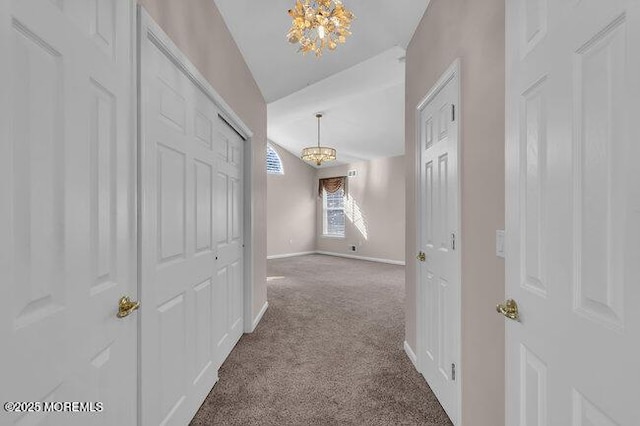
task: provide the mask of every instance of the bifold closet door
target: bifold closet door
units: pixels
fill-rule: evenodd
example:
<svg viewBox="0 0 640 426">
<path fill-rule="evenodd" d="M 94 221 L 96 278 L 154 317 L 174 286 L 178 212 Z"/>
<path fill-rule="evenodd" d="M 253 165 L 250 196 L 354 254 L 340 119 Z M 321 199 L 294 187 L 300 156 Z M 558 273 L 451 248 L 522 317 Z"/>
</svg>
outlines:
<svg viewBox="0 0 640 426">
<path fill-rule="evenodd" d="M 243 334 L 243 205 L 243 140 L 221 119 L 216 141 L 217 161 L 215 210 L 216 247 L 218 256 L 217 267 L 217 278 L 214 294 L 216 302 L 215 316 L 215 339 L 219 365 L 223 362 Z"/>
<path fill-rule="evenodd" d="M 141 291 L 144 308 L 141 314 L 142 421 L 144 425 L 188 424 L 216 382 L 218 369 L 243 332 L 242 315 L 243 290 L 242 281 L 242 141 L 219 117 L 219 110 L 207 88 L 187 69 L 194 69 L 156 26 L 143 13 L 141 33 L 141 99 L 140 184 L 141 204 Z"/>
</svg>

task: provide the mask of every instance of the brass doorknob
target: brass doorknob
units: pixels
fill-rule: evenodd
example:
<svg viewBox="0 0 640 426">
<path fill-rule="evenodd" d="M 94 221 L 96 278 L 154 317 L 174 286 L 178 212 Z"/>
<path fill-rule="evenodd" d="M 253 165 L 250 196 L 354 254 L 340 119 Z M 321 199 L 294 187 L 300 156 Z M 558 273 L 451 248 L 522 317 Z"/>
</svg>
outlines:
<svg viewBox="0 0 640 426">
<path fill-rule="evenodd" d="M 509 299 L 504 303 L 498 304 L 496 308 L 497 312 L 512 320 L 519 321 L 519 312 L 517 303 L 513 299 Z"/>
<path fill-rule="evenodd" d="M 136 310 L 140 307 L 140 303 L 137 301 L 133 301 L 127 296 L 123 296 L 119 301 L 119 307 L 117 315 L 118 318 L 123 318 L 129 316 L 132 312 Z"/>
<path fill-rule="evenodd" d="M 420 262 L 425 262 L 426 260 L 426 254 L 424 252 L 420 251 L 416 257 Z"/>
</svg>

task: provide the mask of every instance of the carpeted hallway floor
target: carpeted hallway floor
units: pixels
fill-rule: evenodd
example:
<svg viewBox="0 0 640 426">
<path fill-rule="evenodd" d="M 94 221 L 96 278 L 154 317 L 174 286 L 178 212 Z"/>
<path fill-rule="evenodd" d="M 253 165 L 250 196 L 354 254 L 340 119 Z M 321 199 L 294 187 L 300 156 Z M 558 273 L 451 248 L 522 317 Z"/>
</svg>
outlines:
<svg viewBox="0 0 640 426">
<path fill-rule="evenodd" d="M 452 425 L 424 380 L 415 370 L 403 350 L 404 328 L 404 267 L 318 255 L 268 261 L 268 292 L 269 308 L 255 332 L 242 338 L 220 370 L 220 379 L 203 404 L 191 425 L 427 425 L 431 426 Z"/>
</svg>

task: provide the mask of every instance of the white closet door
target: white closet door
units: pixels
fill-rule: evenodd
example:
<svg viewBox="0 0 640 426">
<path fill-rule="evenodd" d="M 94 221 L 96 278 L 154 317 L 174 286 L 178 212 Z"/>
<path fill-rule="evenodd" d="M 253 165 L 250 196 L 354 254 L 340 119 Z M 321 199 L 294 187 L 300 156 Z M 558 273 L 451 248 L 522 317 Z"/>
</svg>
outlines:
<svg viewBox="0 0 640 426">
<path fill-rule="evenodd" d="M 218 378 L 217 369 L 243 332 L 242 315 L 243 294 L 242 281 L 242 142 L 219 118 L 219 111 L 201 80 L 189 71 L 195 69 L 170 42 L 165 34 L 142 11 L 141 46 L 141 221 L 142 297 L 145 307 L 141 312 L 142 330 L 142 420 L 145 425 L 188 424 Z M 224 348 L 219 347 L 221 329 L 227 336 Z"/>
<path fill-rule="evenodd" d="M 0 37 L 2 113 L 0 148 L 0 329 L 2 369 L 0 401 L 75 401 L 102 402 L 104 410 L 101 414 L 28 413 L 11 414 L 0 410 L 0 424 L 104 425 L 135 424 L 137 373 L 136 313 L 123 319 L 116 318 L 120 296 L 136 297 L 135 200 L 135 145 L 133 136 L 132 37 L 133 6 L 130 1 L 4 0 L 0 9 Z"/>
<path fill-rule="evenodd" d="M 520 321 L 506 320 L 507 373 L 507 425 L 532 426 L 635 426 L 640 424 L 640 250 L 640 119 L 640 3 L 636 0 L 584 0 L 578 1 L 516 0 L 507 2 L 507 188 L 506 296 L 519 304 Z"/>
<path fill-rule="evenodd" d="M 217 163 L 215 209 L 216 246 L 218 255 L 217 268 L 217 279 L 214 292 L 216 302 L 215 317 L 215 339 L 219 365 L 225 360 L 243 333 L 243 180 L 243 141 L 234 130 L 220 119 L 215 143 L 217 155 Z"/>
</svg>

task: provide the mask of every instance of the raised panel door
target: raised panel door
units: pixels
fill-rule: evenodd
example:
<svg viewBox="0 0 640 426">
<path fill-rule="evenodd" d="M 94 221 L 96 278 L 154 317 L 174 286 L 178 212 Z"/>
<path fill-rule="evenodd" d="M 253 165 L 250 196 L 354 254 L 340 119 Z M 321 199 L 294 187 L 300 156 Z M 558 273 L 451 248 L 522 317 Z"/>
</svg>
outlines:
<svg viewBox="0 0 640 426">
<path fill-rule="evenodd" d="M 459 424 L 460 393 L 459 334 L 460 315 L 459 298 L 460 293 L 459 252 L 456 242 L 460 241 L 457 226 L 459 220 L 458 203 L 457 149 L 458 143 L 458 123 L 455 115 L 458 93 L 457 75 L 453 75 L 434 88 L 419 110 L 419 134 L 421 170 L 419 192 L 420 205 L 419 220 L 420 235 L 419 250 L 425 254 L 425 260 L 420 262 L 419 305 L 419 323 L 418 361 L 420 370 L 454 424 Z"/>
<path fill-rule="evenodd" d="M 637 118 L 640 108 L 640 2 L 629 0 L 600 1 L 590 0 L 559 2 L 519 0 L 507 3 L 507 122 L 506 296 L 519 303 L 520 321 L 507 321 L 507 399 L 506 424 L 523 426 L 608 425 L 631 426 L 638 423 L 640 408 L 634 395 L 640 392 L 640 287 L 636 284 L 640 271 L 640 170 L 635 161 L 640 155 Z"/>
<path fill-rule="evenodd" d="M 132 25 L 135 11 L 130 1 L 81 2 L 38 0 L 3 1 L 0 7 L 0 54 L 3 58 L 0 82 L 2 96 L 0 197 L 1 247 L 0 277 L 2 292 L 0 313 L 0 339 L 2 343 L 2 383 L 0 397 L 3 401 L 55 401 L 103 402 L 102 413 L 0 413 L 1 424 L 135 424 L 137 416 L 137 314 L 117 319 L 119 299 L 124 295 L 137 298 L 135 186 L 133 119 Z"/>
</svg>

